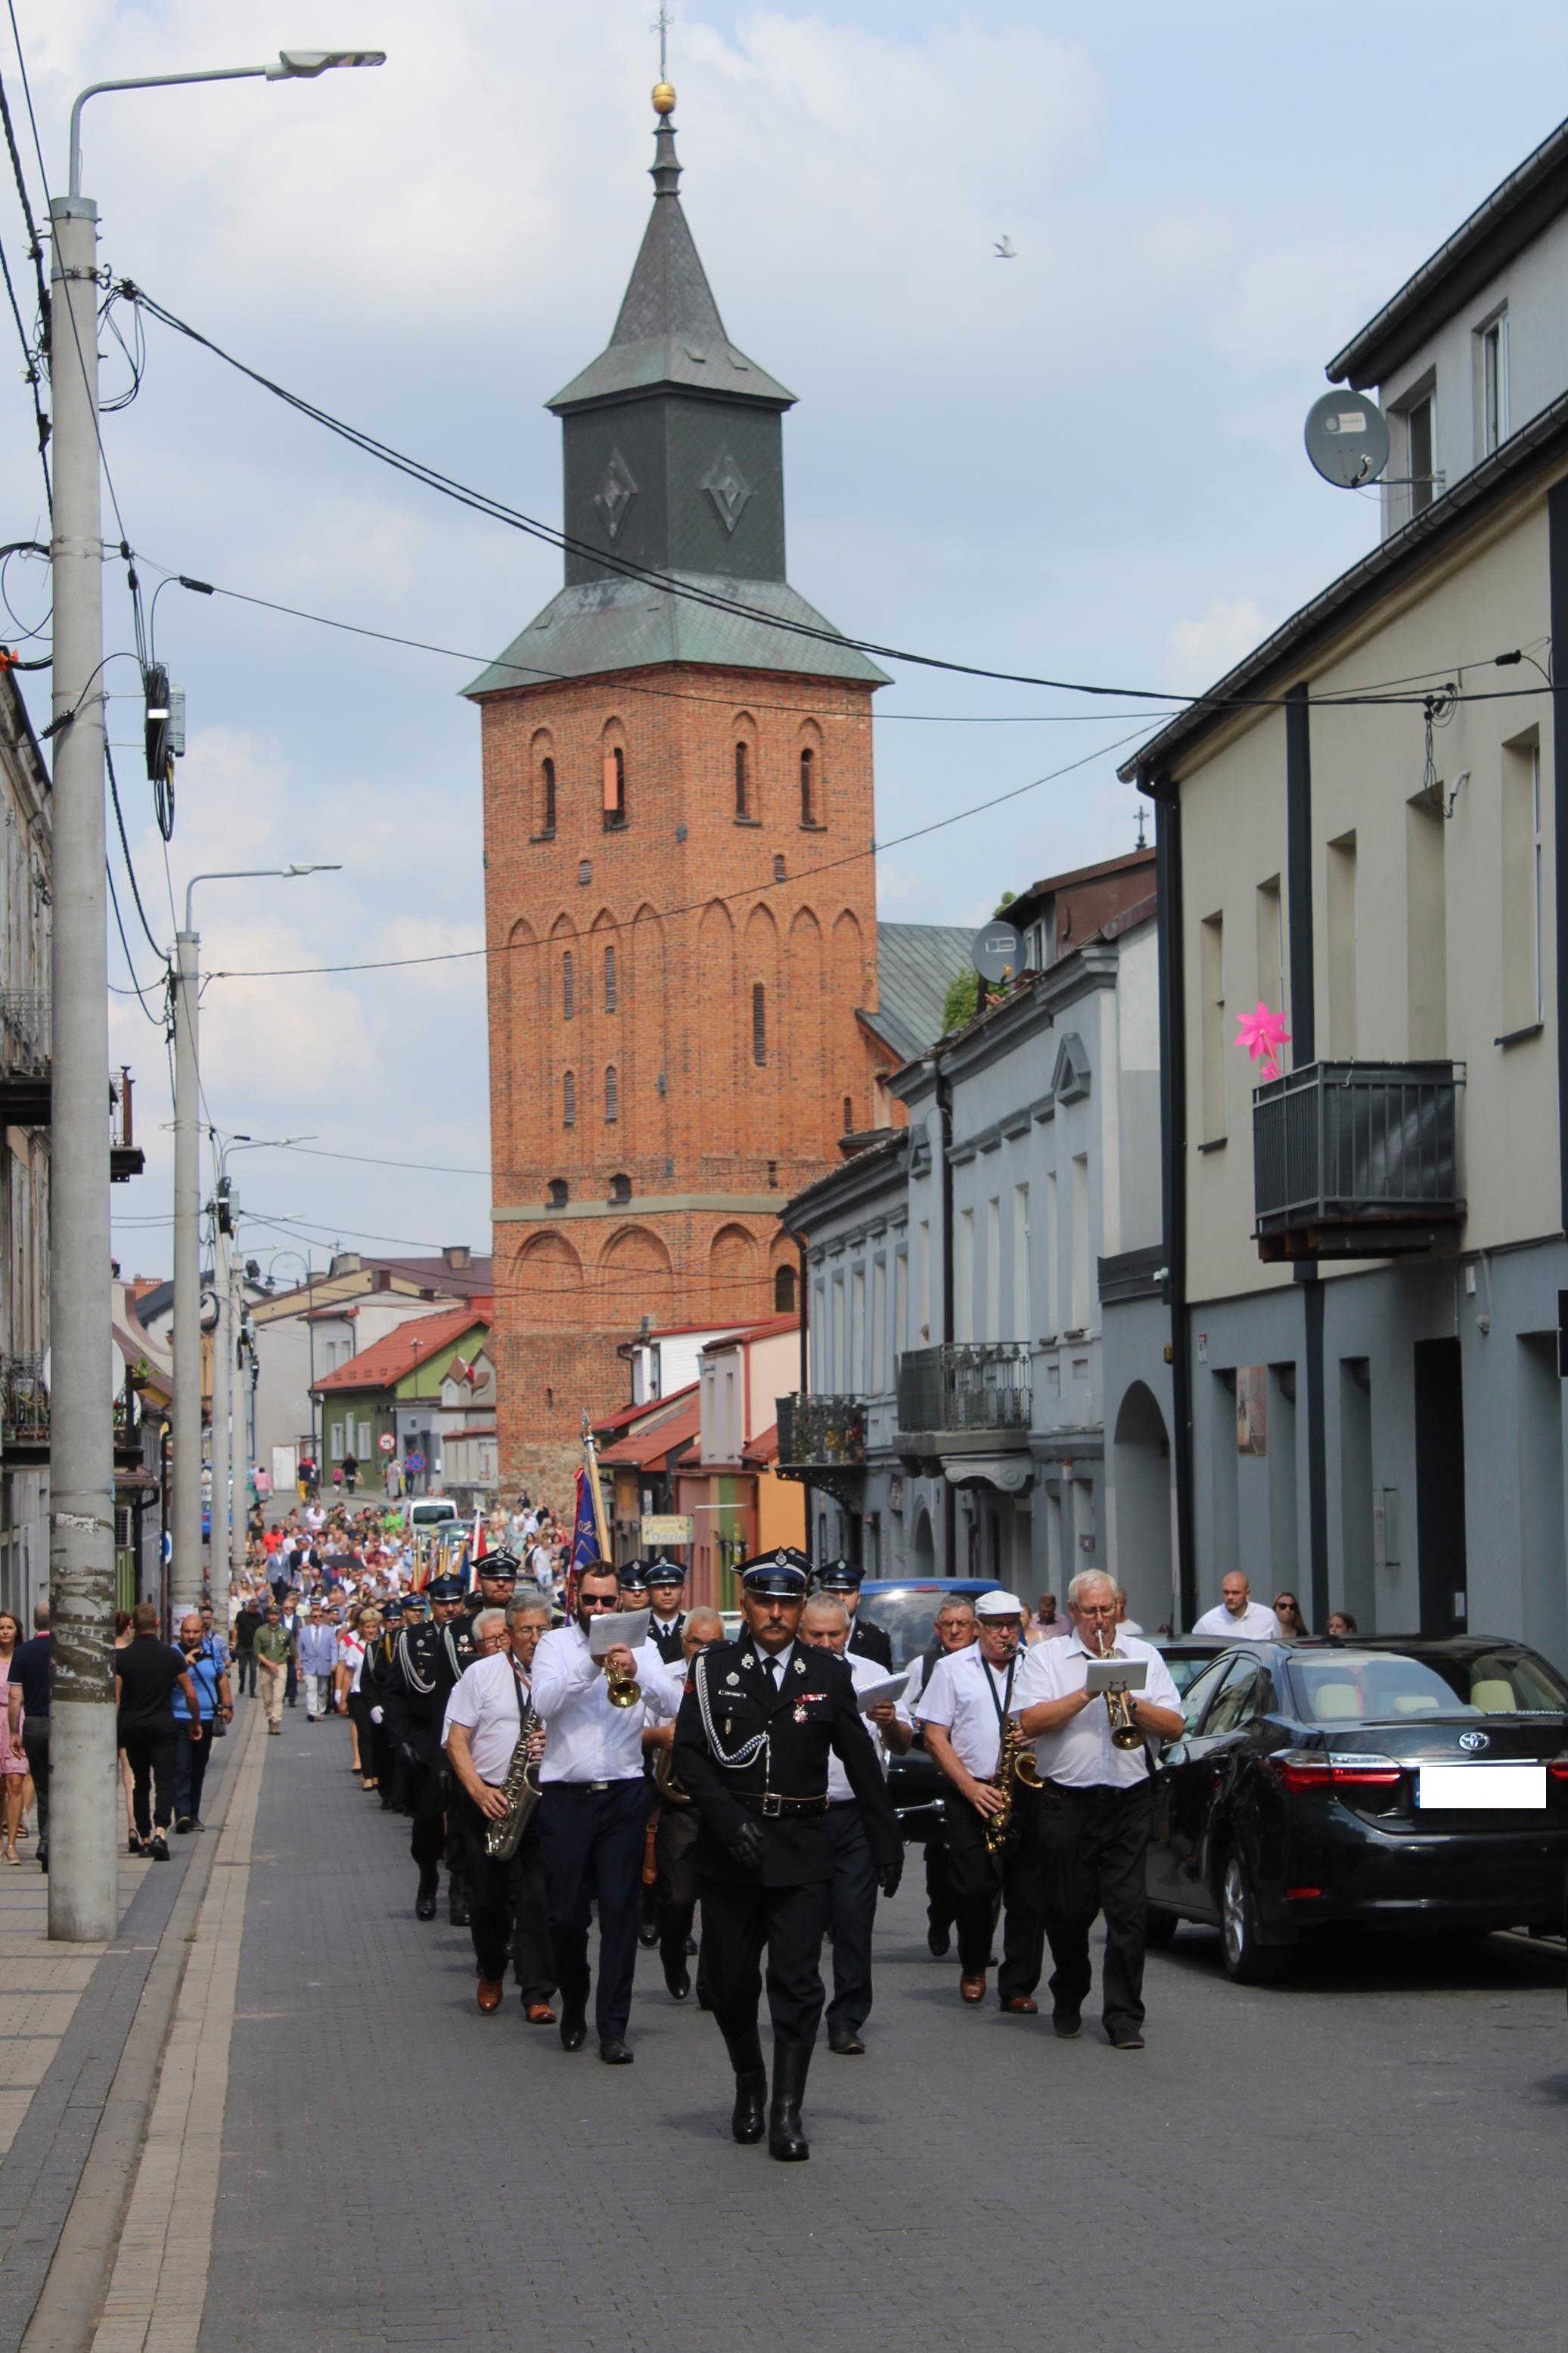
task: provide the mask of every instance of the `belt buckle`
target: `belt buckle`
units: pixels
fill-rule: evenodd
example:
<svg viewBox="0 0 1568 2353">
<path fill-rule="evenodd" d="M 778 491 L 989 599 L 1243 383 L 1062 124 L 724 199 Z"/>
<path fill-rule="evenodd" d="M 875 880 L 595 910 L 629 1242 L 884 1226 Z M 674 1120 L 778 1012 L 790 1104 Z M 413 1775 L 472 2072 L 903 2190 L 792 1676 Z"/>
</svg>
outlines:
<svg viewBox="0 0 1568 2353">
<path fill-rule="evenodd" d="M 772 1818 L 782 1817 L 784 1800 L 781 1795 L 766 1790 L 763 1795 L 762 1803 L 762 1810 L 764 1816 Z"/>
</svg>

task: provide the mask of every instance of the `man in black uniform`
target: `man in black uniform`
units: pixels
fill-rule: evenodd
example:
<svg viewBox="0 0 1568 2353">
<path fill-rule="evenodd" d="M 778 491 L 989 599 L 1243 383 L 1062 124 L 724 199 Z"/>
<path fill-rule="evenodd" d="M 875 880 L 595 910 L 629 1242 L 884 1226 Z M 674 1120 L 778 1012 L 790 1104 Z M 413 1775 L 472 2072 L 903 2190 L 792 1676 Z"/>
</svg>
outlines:
<svg viewBox="0 0 1568 2353">
<path fill-rule="evenodd" d="M 890 1673 L 894 1669 L 891 1644 L 888 1631 L 859 1613 L 859 1604 L 863 1570 L 842 1556 L 823 1566 L 816 1575 L 816 1589 L 839 1601 L 851 1620 L 847 1652 L 866 1657 Z"/>
<path fill-rule="evenodd" d="M 712 2004 L 736 2076 L 731 2133 L 743 2145 L 762 2138 L 767 2083 L 757 2024 L 764 1946 L 774 2043 L 773 2082 L 767 2127 L 770 2155 L 784 2162 L 808 2158 L 800 2109 L 825 1995 L 819 1965 L 833 1867 L 826 1793 L 829 1751 L 837 1754 L 858 1800 L 883 1894 L 894 1894 L 902 1868 L 901 1838 L 873 1745 L 856 1707 L 852 1674 L 840 1658 L 796 1641 L 806 1593 L 807 1564 L 797 1551 L 784 1549 L 742 1567 L 741 1577 L 745 1634 L 736 1642 L 714 1644 L 695 1659 L 679 1715 L 672 1758 L 674 1772 L 695 1803 L 700 1821 L 696 1854 Z"/>
<path fill-rule="evenodd" d="M 371 1704 L 371 1770 L 376 1779 L 381 1808 L 390 1811 L 400 1804 L 396 1789 L 397 1760 L 386 1717 L 387 1693 L 400 1632 L 405 1625 L 411 1629 L 423 1611 L 421 1597 L 412 1595 L 400 1599 L 395 1593 L 384 1602 L 383 1630 L 367 1647 L 360 1683 Z"/>
<path fill-rule="evenodd" d="M 384 1718 L 401 1767 L 402 1801 L 413 1822 L 410 1851 L 419 1873 L 415 1915 L 424 1922 L 436 1917 L 439 1862 L 446 1847 L 445 1816 L 449 1772 L 441 1746 L 445 1706 L 452 1688 L 475 1655 L 470 1638 L 458 1624 L 464 1597 L 460 1578 L 447 1575 L 433 1580 L 426 1591 L 432 1612 L 430 1621 L 400 1630 L 385 1686 Z M 467 1913 L 457 1880 L 449 1884 L 449 1916 L 453 1926 L 467 1926 Z"/>
<path fill-rule="evenodd" d="M 682 1607 L 686 1568 L 661 1556 L 647 1564 L 647 1595 L 651 1613 L 648 1638 L 665 1662 L 672 1665 L 682 1656 L 685 1613 Z"/>
<path fill-rule="evenodd" d="M 468 1641 L 471 1653 L 478 1654 L 473 1635 L 473 1623 L 482 1609 L 489 1609 L 506 1610 L 513 1600 L 521 1566 L 514 1554 L 502 1548 L 489 1555 L 477 1564 L 478 1587 L 467 1596 L 458 1626 Z"/>
</svg>

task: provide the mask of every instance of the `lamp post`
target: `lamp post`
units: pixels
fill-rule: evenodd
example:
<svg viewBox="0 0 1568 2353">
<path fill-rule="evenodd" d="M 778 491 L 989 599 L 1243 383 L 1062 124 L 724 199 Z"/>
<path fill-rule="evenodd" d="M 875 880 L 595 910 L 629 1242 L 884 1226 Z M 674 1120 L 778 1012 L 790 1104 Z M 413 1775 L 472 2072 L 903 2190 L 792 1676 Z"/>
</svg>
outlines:
<svg viewBox="0 0 1568 2353">
<path fill-rule="evenodd" d="M 242 1567 L 244 1520 L 235 1459 L 243 1432 L 243 1408 L 238 1398 L 238 1303 L 237 1297 L 237 1267 L 232 1248 L 239 1215 L 227 1171 L 228 1158 L 244 1150 L 281 1147 L 309 1140 L 304 1137 L 258 1140 L 245 1134 L 232 1135 L 220 1146 L 214 1130 L 216 1173 L 214 1198 L 214 1285 L 216 1305 L 213 1361 L 212 1443 L 212 1501 L 207 1561 L 215 1601 L 218 1594 L 220 1560 Z M 200 1598 L 199 1555 L 195 1594 L 183 1604 L 192 1608 Z"/>
<path fill-rule="evenodd" d="M 313 1277 L 313 1263 L 303 1251 L 284 1250 L 273 1252 L 269 1263 L 269 1271 L 283 1256 L 297 1260 L 304 1271 L 308 1303 L 306 1321 L 307 1324 L 309 1367 L 308 1408 L 310 1418 L 310 1440 L 312 1458 L 320 1467 L 320 1451 L 316 1430 L 317 1402 L 315 1389 Z"/>
<path fill-rule="evenodd" d="M 258 76 L 276 80 L 311 78 L 331 67 L 383 62 L 380 52 L 282 52 L 275 65 L 92 84 L 71 108 L 68 195 L 49 199 L 52 253 L 48 364 L 52 396 L 53 814 L 52 1069 L 50 1577 L 51 1822 L 47 1932 L 54 1940 L 110 1941 L 119 1930 L 116 1757 L 112 1636 L 114 1605 L 112 1409 L 102 1376 L 104 1338 L 111 1324 L 102 605 L 103 543 L 100 494 L 97 206 L 81 193 L 80 117 L 88 98 L 110 90 Z"/>
</svg>

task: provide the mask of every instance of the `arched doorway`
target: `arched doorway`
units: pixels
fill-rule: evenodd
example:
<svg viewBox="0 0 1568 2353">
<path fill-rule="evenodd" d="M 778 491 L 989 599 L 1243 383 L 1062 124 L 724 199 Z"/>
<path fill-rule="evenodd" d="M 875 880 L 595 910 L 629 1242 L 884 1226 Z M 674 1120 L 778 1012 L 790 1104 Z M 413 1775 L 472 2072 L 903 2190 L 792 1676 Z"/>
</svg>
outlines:
<svg viewBox="0 0 1568 2353">
<path fill-rule="evenodd" d="M 922 1504 L 916 1515 L 911 1560 L 912 1576 L 918 1581 L 935 1577 L 936 1569 L 933 1533 L 930 1514 Z"/>
<path fill-rule="evenodd" d="M 1168 1434 L 1159 1403 L 1145 1383 L 1132 1383 L 1122 1397 L 1114 1429 L 1111 1466 L 1117 1580 L 1126 1588 L 1130 1614 L 1151 1635 L 1162 1624 L 1175 1626 L 1172 1536 L 1172 1469 Z"/>
</svg>

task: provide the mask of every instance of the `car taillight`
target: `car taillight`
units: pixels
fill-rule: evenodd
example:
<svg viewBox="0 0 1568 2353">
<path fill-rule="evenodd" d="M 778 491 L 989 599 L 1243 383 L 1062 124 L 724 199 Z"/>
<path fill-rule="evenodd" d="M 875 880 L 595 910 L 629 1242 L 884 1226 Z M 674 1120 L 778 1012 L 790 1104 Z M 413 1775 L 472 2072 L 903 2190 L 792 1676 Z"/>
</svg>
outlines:
<svg viewBox="0 0 1568 2353">
<path fill-rule="evenodd" d="M 1395 1788 L 1401 1782 L 1402 1769 L 1394 1760 L 1382 1757 L 1325 1754 L 1314 1752 L 1284 1752 L 1270 1759 L 1271 1767 L 1285 1788 L 1295 1793 L 1331 1792 L 1345 1788 Z"/>
<path fill-rule="evenodd" d="M 1548 1766 L 1549 1778 L 1555 1781 L 1568 1783 L 1568 1759 L 1552 1760 Z"/>
</svg>

